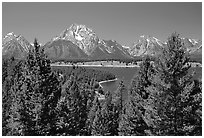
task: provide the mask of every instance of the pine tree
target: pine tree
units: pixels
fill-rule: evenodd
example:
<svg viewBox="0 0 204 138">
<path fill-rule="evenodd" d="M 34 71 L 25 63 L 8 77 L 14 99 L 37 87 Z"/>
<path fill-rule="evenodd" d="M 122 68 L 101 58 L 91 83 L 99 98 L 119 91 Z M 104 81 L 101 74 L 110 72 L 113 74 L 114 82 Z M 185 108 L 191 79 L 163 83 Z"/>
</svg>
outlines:
<svg viewBox="0 0 204 138">
<path fill-rule="evenodd" d="M 150 76 L 153 73 L 152 68 L 149 57 L 146 57 L 143 61 L 140 67 L 140 69 L 138 73 L 134 79 L 132 81 L 130 89 L 128 94 L 128 98 L 125 107 L 125 111 L 122 116 L 122 118 L 119 125 L 120 135 L 139 135 L 139 136 L 143 135 L 147 135 L 145 131 L 148 127 L 144 119 L 145 109 L 145 100 L 148 98 L 149 94 L 146 90 L 147 87 L 151 85 Z"/>
<path fill-rule="evenodd" d="M 114 121 L 114 119 L 116 120 L 114 115 L 113 108 L 114 107 L 112 101 L 112 95 L 108 90 L 105 95 L 105 100 L 104 100 L 99 103 L 99 102 L 97 99 L 96 105 L 98 105 L 99 106 L 95 106 L 95 114 L 92 125 L 92 133 L 90 134 L 97 136 L 112 136 L 117 135 L 117 128 L 114 127 L 117 126 Z"/>
<path fill-rule="evenodd" d="M 122 80 L 119 84 L 118 88 L 117 89 L 113 95 L 113 97 L 112 101 L 119 114 L 120 116 L 121 114 L 123 109 L 124 103 L 125 101 L 124 96 L 127 92 L 127 90 L 125 86 L 123 81 Z"/>
<path fill-rule="evenodd" d="M 119 123 L 122 117 L 122 115 L 124 111 L 124 107 L 125 101 L 124 96 L 127 92 L 127 90 L 122 80 L 119 84 L 119 85 L 117 89 L 113 95 L 112 103 L 113 105 L 111 113 L 112 118 L 111 122 L 112 120 L 111 131 L 112 135 L 119 135 L 119 129 L 118 131 L 119 126 Z"/>
<path fill-rule="evenodd" d="M 109 92 L 106 92 L 105 97 L 105 103 L 103 108 L 105 109 L 103 110 L 107 115 L 107 119 L 106 117 L 108 124 L 107 122 L 108 127 L 107 125 L 109 131 L 109 135 L 112 136 L 118 136 L 118 124 L 119 126 L 118 111 L 116 109 L 112 100 L 113 98 L 111 92 L 107 91 Z"/>
<path fill-rule="evenodd" d="M 197 127 L 198 131 L 203 126 L 199 126 L 201 120 L 198 116 L 196 111 L 200 111 L 201 98 L 199 98 L 201 95 L 201 90 L 197 90 L 196 95 L 194 91 L 197 87 L 194 81 L 192 81 L 192 74 L 189 74 L 190 65 L 189 62 L 189 58 L 185 50 L 182 42 L 178 34 L 174 33 L 168 40 L 166 49 L 165 47 L 162 54 L 157 60 L 155 64 L 156 70 L 156 74 L 152 80 L 152 86 L 148 88 L 150 95 L 147 101 L 148 105 L 148 109 L 145 114 L 148 123 L 152 125 L 152 129 L 151 130 L 152 134 L 159 135 L 196 135 L 193 133 Z"/>
<path fill-rule="evenodd" d="M 76 135 L 76 128 L 77 123 L 76 116 L 75 117 L 77 103 L 77 99 L 75 99 L 74 94 L 77 93 L 78 95 L 79 91 L 75 81 L 72 75 L 68 81 L 64 84 L 62 91 L 66 91 L 62 93 L 65 93 L 64 97 L 61 97 L 60 101 L 58 102 L 57 109 L 58 114 L 57 125 L 57 135 Z"/>
<path fill-rule="evenodd" d="M 108 115 L 109 115 L 107 111 L 107 108 L 103 108 L 100 106 L 98 106 L 95 117 L 93 121 L 92 128 L 93 126 L 91 134 L 94 136 L 109 136 L 110 134 L 109 129 L 108 125 L 109 127 L 109 120 Z"/>
<path fill-rule="evenodd" d="M 91 135 L 93 128 L 93 123 L 95 116 L 96 118 L 96 113 L 99 107 L 101 107 L 100 103 L 99 102 L 98 97 L 95 95 L 94 99 L 92 103 L 91 109 L 89 110 L 86 122 L 87 134 L 87 135 Z"/>
<path fill-rule="evenodd" d="M 68 81 L 64 84 L 67 86 L 63 86 L 63 90 L 66 93 L 63 98 L 62 96 L 60 102 L 59 101 L 57 109 L 58 114 L 57 127 L 57 134 L 60 135 L 73 135 L 71 136 L 78 135 L 86 135 L 87 131 L 85 126 L 88 114 L 87 111 L 87 101 L 88 97 L 86 93 L 80 89 L 80 88 L 77 83 L 77 79 L 73 76 L 72 75 Z"/>
</svg>

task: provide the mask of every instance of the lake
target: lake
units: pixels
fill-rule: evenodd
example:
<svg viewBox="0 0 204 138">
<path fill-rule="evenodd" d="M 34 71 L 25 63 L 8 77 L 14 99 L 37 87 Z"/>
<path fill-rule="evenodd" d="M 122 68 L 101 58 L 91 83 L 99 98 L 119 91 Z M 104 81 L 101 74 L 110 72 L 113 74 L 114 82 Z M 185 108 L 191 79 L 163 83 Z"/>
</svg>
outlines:
<svg viewBox="0 0 204 138">
<path fill-rule="evenodd" d="M 130 87 L 129 86 L 131 83 L 131 81 L 139 70 L 139 68 L 137 67 L 132 67 L 126 68 L 122 67 L 120 68 L 116 67 L 118 68 L 110 67 L 92 67 L 90 68 L 101 70 L 109 71 L 111 73 L 115 74 L 118 79 L 117 81 L 106 82 L 101 84 L 103 88 L 105 91 L 109 91 L 114 92 L 117 88 L 119 84 L 120 81 L 123 80 L 126 87 Z M 193 79 L 201 79 L 202 81 L 202 67 L 192 67 L 189 72 L 195 71 L 195 73 Z"/>
<path fill-rule="evenodd" d="M 101 83 L 102 86 L 105 91 L 110 91 L 112 92 L 116 90 L 118 86 L 120 81 L 123 80 L 124 84 L 128 87 L 130 85 L 131 81 L 137 72 L 139 68 L 137 67 L 120 67 L 122 68 L 118 67 L 87 67 L 85 68 L 89 68 L 105 71 L 107 71 L 115 75 L 118 80 L 117 81 L 113 81 L 109 82 Z"/>
</svg>

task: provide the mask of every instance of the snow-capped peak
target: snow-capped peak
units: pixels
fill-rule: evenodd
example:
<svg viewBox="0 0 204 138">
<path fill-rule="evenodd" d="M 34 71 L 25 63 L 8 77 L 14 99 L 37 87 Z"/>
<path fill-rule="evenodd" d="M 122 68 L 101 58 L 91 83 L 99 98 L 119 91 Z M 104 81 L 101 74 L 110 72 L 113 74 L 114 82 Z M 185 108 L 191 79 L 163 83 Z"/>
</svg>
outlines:
<svg viewBox="0 0 204 138">
<path fill-rule="evenodd" d="M 14 35 L 14 32 L 11 32 L 7 34 L 7 36 L 12 35 Z"/>
<path fill-rule="evenodd" d="M 16 37 L 18 37 L 13 33 L 15 32 L 11 32 L 4 36 L 4 39 L 9 37 L 13 37 L 11 36 Z"/>
<path fill-rule="evenodd" d="M 145 35 L 143 35 L 139 37 L 145 38 Z"/>
<path fill-rule="evenodd" d="M 198 43 L 198 41 L 194 39 L 187 39 L 194 45 Z"/>
<path fill-rule="evenodd" d="M 129 47 L 125 45 L 120 45 L 125 49 L 129 49 Z"/>
<path fill-rule="evenodd" d="M 52 37 L 52 41 L 55 41 L 59 39 L 59 37 L 57 36 L 53 38 Z"/>
<path fill-rule="evenodd" d="M 81 49 L 88 55 L 90 55 L 96 47 L 100 41 L 101 42 L 98 37 L 93 30 L 89 28 L 84 25 L 81 25 L 74 23 L 67 29 L 66 29 L 60 34 L 59 39 L 69 40 L 70 41 L 75 44 Z M 54 38 L 54 40 L 58 39 L 59 38 Z"/>
</svg>

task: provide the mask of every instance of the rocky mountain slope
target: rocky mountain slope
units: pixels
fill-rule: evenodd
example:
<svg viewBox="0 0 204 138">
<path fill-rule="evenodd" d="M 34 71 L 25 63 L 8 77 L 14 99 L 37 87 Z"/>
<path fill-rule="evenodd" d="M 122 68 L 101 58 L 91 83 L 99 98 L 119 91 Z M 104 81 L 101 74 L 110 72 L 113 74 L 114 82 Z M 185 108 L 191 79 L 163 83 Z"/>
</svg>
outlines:
<svg viewBox="0 0 204 138">
<path fill-rule="evenodd" d="M 60 39 L 53 41 L 49 42 L 44 45 L 45 51 L 45 52 L 50 59 L 53 60 L 60 60 L 64 59 L 62 60 L 71 59 L 79 59 L 83 58 L 81 59 L 87 58 L 87 55 L 77 46 L 70 41 L 68 40 L 61 40 Z"/>
<path fill-rule="evenodd" d="M 32 46 L 26 39 L 22 36 L 21 35 L 17 36 L 12 32 L 13 33 L 9 33 L 3 38 L 2 43 L 2 56 L 5 57 L 13 57 L 18 58 L 20 59 L 25 57 L 29 50 Z"/>
<path fill-rule="evenodd" d="M 142 35 L 144 36 L 140 36 L 139 40 L 132 45 L 129 50 L 130 55 L 132 55 L 134 57 L 142 57 L 146 55 L 153 56 L 154 56 L 160 53 L 162 48 L 164 47 L 165 43 L 164 43 L 157 39 L 158 38 Z"/>
</svg>

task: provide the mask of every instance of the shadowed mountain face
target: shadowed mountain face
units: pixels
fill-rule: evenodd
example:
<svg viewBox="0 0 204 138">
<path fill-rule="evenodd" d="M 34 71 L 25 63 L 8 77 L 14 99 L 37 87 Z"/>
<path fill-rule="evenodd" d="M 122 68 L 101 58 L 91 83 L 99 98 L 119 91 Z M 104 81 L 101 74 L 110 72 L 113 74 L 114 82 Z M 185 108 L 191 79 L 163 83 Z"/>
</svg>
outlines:
<svg viewBox="0 0 204 138">
<path fill-rule="evenodd" d="M 146 35 L 140 36 L 139 40 L 130 46 L 123 46 L 113 40 L 104 40 L 99 38 L 93 30 L 83 25 L 72 24 L 68 29 L 66 29 L 60 34 L 52 39 L 41 47 L 45 49 L 46 54 L 50 59 L 57 60 L 65 59 L 63 60 L 78 59 L 102 60 L 107 59 L 128 59 L 133 58 L 140 59 L 147 55 L 154 57 L 161 53 L 162 49 L 166 46 L 166 42 L 163 42 L 156 38 Z M 25 38 L 21 36 L 17 36 L 12 33 L 8 33 L 3 39 L 3 46 L 2 53 L 4 57 L 9 57 L 13 56 L 17 58 L 23 58 L 26 54 L 31 45 Z M 202 41 L 186 38 L 182 38 L 185 47 L 187 52 L 190 53 L 190 56 L 193 61 L 202 61 Z"/>
<path fill-rule="evenodd" d="M 69 40 L 65 40 L 57 39 L 59 40 L 49 42 L 44 45 L 45 54 L 47 55 L 49 59 L 55 59 L 53 60 L 64 59 L 86 59 L 87 57 L 87 55 L 77 46 L 70 41 Z"/>
</svg>

